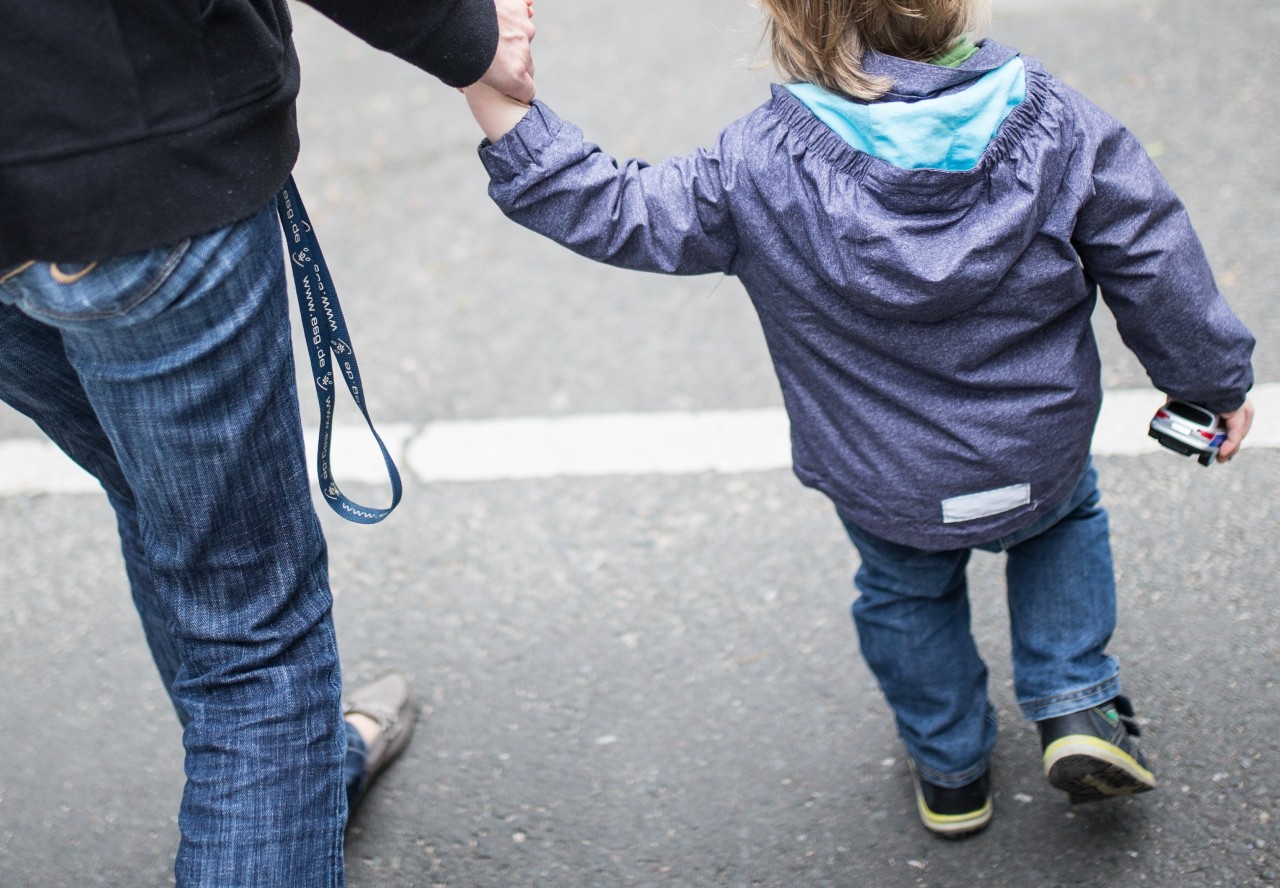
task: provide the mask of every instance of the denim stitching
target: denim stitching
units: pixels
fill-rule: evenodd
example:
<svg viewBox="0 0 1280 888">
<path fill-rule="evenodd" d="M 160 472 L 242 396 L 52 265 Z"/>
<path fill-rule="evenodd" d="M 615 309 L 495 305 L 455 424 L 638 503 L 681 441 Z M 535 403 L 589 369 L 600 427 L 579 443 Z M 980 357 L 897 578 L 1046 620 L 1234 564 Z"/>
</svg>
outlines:
<svg viewBox="0 0 1280 888">
<path fill-rule="evenodd" d="M 908 754 L 915 766 L 918 774 L 930 782 L 940 786 L 956 787 L 965 785 L 977 779 L 991 768 L 991 753 L 989 752 L 977 763 L 959 774 L 944 774 L 923 765 L 913 757 Z M 998 728 L 998 720 L 989 706 L 986 718 L 987 725 L 993 729 Z"/>
<path fill-rule="evenodd" d="M 63 321 L 92 321 L 124 316 L 136 308 L 152 296 L 164 285 L 190 248 L 192 240 L 186 239 L 175 246 L 165 258 L 152 281 L 133 300 L 118 308 L 108 311 L 92 313 L 70 313 L 38 307 L 33 309 L 33 313 L 51 319 Z"/>
<path fill-rule="evenodd" d="M 1020 701 L 1019 705 L 1031 720 L 1038 721 L 1050 716 L 1040 716 L 1036 718 L 1033 714 L 1040 713 L 1063 704 L 1077 705 L 1079 701 L 1100 695 L 1103 699 L 1098 702 L 1104 702 L 1120 693 L 1120 677 L 1118 671 L 1110 677 L 1089 687 L 1025 702 Z M 1078 711 L 1082 707 L 1078 707 L 1067 712 Z"/>
<path fill-rule="evenodd" d="M 35 265 L 35 260 L 30 260 L 11 269 L 0 276 L 0 284 L 3 284 Z"/>
</svg>

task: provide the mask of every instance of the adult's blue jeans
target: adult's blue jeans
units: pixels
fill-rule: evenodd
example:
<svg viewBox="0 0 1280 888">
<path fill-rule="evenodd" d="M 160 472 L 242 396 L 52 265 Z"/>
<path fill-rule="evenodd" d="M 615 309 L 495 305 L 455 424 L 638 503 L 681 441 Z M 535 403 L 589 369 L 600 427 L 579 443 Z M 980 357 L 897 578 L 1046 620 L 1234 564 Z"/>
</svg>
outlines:
<svg viewBox="0 0 1280 888">
<path fill-rule="evenodd" d="M 57 444 L 101 482 L 115 511 L 131 590 L 154 658 L 184 725 L 187 782 L 179 816 L 178 886 L 305 888 L 344 885 L 342 838 L 348 809 L 343 774 L 348 739 L 340 713 L 340 673 L 331 613 L 326 546 L 312 505 L 298 410 L 281 242 L 273 207 L 248 220 L 176 245 L 83 267 L 36 263 L 0 283 L 0 397 L 35 420 Z"/>
<path fill-rule="evenodd" d="M 923 778 L 937 785 L 955 787 L 971 782 L 988 769 L 996 737 L 996 720 L 987 695 L 987 669 L 972 637 L 966 571 L 972 549 L 929 552 L 887 541 L 867 533 L 842 517 L 847 531 L 862 559 L 854 580 L 860 594 L 851 607 L 863 654 L 894 713 L 900 737 Z M 1116 622 L 1115 584 L 1106 511 L 1100 506 L 1096 471 L 1090 463 L 1070 497 L 1026 530 L 977 548 L 1007 553 L 1006 576 L 1015 693 L 1025 718 L 1035 721 L 1087 709 L 1119 694 L 1118 662 L 1105 652 Z"/>
</svg>

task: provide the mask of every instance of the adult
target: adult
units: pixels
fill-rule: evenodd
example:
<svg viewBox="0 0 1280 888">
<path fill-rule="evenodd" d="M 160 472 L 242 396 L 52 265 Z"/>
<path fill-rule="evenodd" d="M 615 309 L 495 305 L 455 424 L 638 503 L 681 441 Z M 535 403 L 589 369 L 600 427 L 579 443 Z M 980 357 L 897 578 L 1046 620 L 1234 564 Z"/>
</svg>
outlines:
<svg viewBox="0 0 1280 888">
<path fill-rule="evenodd" d="M 402 744 L 412 715 L 405 682 L 392 678 L 354 695 L 352 717 L 345 728 L 324 541 L 312 504 L 298 410 L 281 239 L 274 201 L 299 152 L 294 107 L 300 77 L 285 0 L 74 0 L 65 3 L 0 3 L 0 340 L 0 398 L 34 419 L 59 446 L 100 481 L 115 511 L 131 590 L 156 664 L 183 724 L 187 780 L 181 808 L 176 875 L 179 886 L 341 886 L 347 802 Z M 311 5 L 356 35 L 457 87 L 481 80 L 525 101 L 533 96 L 530 10 L 525 0 L 307 0 Z M 344 781 L 349 744 L 356 766 Z"/>
</svg>

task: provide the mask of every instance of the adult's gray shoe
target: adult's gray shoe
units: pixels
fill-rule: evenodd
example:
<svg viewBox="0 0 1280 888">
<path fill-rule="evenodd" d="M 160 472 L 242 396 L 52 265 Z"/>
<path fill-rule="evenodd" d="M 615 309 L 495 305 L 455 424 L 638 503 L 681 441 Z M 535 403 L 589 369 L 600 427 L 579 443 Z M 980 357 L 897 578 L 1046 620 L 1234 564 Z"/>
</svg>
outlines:
<svg viewBox="0 0 1280 888">
<path fill-rule="evenodd" d="M 358 689 L 349 695 L 343 709 L 344 717 L 356 714 L 365 716 L 377 725 L 378 732 L 371 742 L 366 742 L 365 785 L 371 780 L 403 751 L 412 733 L 416 718 L 413 695 L 408 680 L 398 673 L 390 673 Z"/>
</svg>

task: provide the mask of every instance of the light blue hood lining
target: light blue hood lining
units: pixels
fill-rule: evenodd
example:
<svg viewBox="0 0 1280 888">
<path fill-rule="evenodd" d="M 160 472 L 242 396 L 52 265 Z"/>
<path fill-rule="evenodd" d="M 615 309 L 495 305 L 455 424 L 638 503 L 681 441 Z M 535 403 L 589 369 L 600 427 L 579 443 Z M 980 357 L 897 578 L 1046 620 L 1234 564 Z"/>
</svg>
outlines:
<svg viewBox="0 0 1280 888">
<path fill-rule="evenodd" d="M 974 81 L 972 85 L 960 91 L 912 102 L 883 101 L 866 104 L 856 103 L 809 83 L 789 84 L 785 87 L 840 137 L 856 149 L 904 169 L 936 169 L 957 171 L 973 169 L 1011 111 L 1026 97 L 1026 73 L 1023 61 L 1017 56 Z"/>
</svg>

